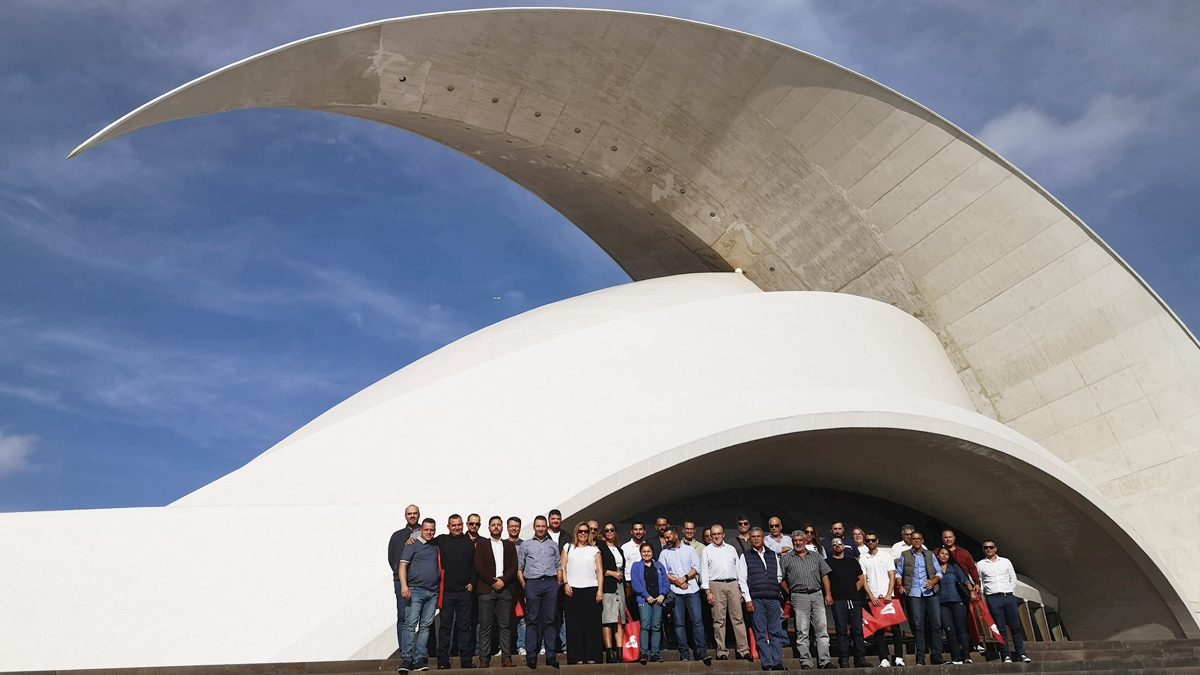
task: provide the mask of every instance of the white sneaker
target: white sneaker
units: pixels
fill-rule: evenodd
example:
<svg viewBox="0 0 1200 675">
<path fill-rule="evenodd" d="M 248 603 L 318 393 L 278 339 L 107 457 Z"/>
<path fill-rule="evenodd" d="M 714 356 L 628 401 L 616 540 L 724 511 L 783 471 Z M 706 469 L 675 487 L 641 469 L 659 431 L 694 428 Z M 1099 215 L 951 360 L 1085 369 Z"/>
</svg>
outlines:
<svg viewBox="0 0 1200 675">
<path fill-rule="evenodd" d="M 962 661 L 951 661 L 950 664 L 953 665 L 963 665 L 964 662 Z"/>
<path fill-rule="evenodd" d="M 544 646 L 539 649 L 539 655 L 544 655 L 546 652 L 546 650 Z"/>
<path fill-rule="evenodd" d="M 1007 656 L 1005 656 L 1002 662 L 1005 663 L 1012 663 L 1013 661 L 1011 657 Z"/>
<path fill-rule="evenodd" d="M 898 667 L 903 667 L 906 665 L 904 659 L 900 656 L 896 657 L 894 661 L 894 665 Z"/>
<path fill-rule="evenodd" d="M 973 664 L 973 662 L 971 658 L 970 657 L 966 657 L 965 660 L 965 664 Z"/>
<path fill-rule="evenodd" d="M 526 656 L 527 654 L 526 648 L 522 647 L 520 647 L 517 653 L 521 656 Z"/>
<path fill-rule="evenodd" d="M 1026 655 L 1021 655 L 1020 658 L 1022 662 L 1026 663 L 1030 663 L 1033 661 Z"/>
<path fill-rule="evenodd" d="M 886 668 L 891 666 L 891 665 L 888 659 L 882 659 L 880 662 L 878 667 Z"/>
<path fill-rule="evenodd" d="M 986 652 L 986 648 L 983 644 L 979 644 L 975 646 L 975 650 L 981 654 Z"/>
</svg>

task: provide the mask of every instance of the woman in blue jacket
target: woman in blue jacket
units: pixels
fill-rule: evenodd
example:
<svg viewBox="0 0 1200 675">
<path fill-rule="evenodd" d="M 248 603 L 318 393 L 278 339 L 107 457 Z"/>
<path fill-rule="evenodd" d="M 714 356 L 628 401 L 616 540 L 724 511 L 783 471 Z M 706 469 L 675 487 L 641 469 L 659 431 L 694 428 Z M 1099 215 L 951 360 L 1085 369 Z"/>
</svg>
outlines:
<svg viewBox="0 0 1200 675">
<path fill-rule="evenodd" d="M 967 658 L 970 647 L 967 622 L 968 609 L 959 588 L 965 589 L 968 593 L 973 584 L 969 575 L 958 565 L 954 563 L 949 550 L 941 547 L 937 552 L 938 566 L 942 574 L 938 593 L 941 613 L 941 625 L 946 630 L 950 647 L 951 659 L 954 664 L 962 664 Z"/>
<path fill-rule="evenodd" d="M 661 662 L 662 605 L 670 591 L 670 585 L 664 565 L 654 559 L 654 551 L 649 543 L 643 543 L 640 548 L 641 561 L 633 564 L 630 571 L 631 584 L 639 610 L 641 626 L 640 643 L 640 663 L 644 665 L 649 661 Z"/>
</svg>

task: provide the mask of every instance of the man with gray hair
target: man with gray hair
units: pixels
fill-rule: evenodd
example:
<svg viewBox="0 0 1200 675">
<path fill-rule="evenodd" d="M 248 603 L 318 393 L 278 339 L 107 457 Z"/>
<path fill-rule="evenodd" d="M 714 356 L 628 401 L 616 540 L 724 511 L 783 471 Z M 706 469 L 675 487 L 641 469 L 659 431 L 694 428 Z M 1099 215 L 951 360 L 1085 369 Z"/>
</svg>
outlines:
<svg viewBox="0 0 1200 675">
<path fill-rule="evenodd" d="M 809 646 L 809 633 L 810 623 L 816 636 L 818 663 L 819 668 L 832 668 L 825 607 L 833 604 L 829 575 L 831 568 L 823 557 L 806 549 L 807 535 L 802 529 L 791 533 L 793 545 L 790 552 L 780 557 L 784 584 L 791 596 L 792 610 L 796 623 L 797 643 L 803 668 L 811 668 L 813 664 Z"/>
<path fill-rule="evenodd" d="M 727 617 L 732 627 L 738 658 L 748 658 L 750 654 L 742 610 L 742 601 L 750 601 L 745 560 L 731 544 L 724 543 L 724 525 L 714 524 L 711 528 L 712 542 L 705 547 L 705 553 L 701 560 L 701 587 L 706 593 L 707 602 L 712 608 L 713 635 L 717 653 L 717 660 L 727 660 L 729 651 L 726 642 L 726 623 Z"/>
</svg>

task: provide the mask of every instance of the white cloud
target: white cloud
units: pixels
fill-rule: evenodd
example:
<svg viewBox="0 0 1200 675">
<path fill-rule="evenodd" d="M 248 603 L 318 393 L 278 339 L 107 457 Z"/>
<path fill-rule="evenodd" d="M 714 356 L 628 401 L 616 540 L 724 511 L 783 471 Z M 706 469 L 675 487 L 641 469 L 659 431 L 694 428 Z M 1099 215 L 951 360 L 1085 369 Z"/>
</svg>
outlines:
<svg viewBox="0 0 1200 675">
<path fill-rule="evenodd" d="M 37 439 L 33 436 L 23 435 L 7 435 L 0 429 L 0 478 L 26 470 L 30 468 L 29 457 L 32 453 Z"/>
<path fill-rule="evenodd" d="M 978 133 L 979 138 L 1006 157 L 1037 180 L 1058 189 L 1087 182 L 1117 161 L 1125 150 L 1148 126 L 1150 119 L 1150 105 L 1144 101 L 1131 97 L 1120 97 L 1104 94 L 1095 98 L 1084 113 L 1074 120 L 1060 120 L 1035 107 L 1026 105 L 1019 106 L 987 122 Z"/>
</svg>

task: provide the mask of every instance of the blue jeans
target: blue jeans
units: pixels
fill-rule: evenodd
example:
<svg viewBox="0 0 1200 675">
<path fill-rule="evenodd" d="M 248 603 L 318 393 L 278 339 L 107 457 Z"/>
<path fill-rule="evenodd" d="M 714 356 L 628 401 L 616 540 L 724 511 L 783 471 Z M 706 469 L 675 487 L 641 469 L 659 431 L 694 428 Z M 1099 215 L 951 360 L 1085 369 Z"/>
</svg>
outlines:
<svg viewBox="0 0 1200 675">
<path fill-rule="evenodd" d="M 638 606 L 641 628 L 639 648 L 642 656 L 654 659 L 660 655 L 662 634 L 662 605 L 657 604 L 643 604 Z"/>
<path fill-rule="evenodd" d="M 924 597 L 910 596 L 911 614 L 909 620 L 914 633 L 916 664 L 924 664 L 926 659 L 926 621 L 929 621 L 932 638 L 932 646 L 931 663 L 938 664 L 943 662 L 942 630 L 940 616 L 940 602 L 937 595 L 929 595 Z"/>
<path fill-rule="evenodd" d="M 758 648 L 761 665 L 764 670 L 775 666 L 782 665 L 782 654 L 783 646 L 788 643 L 788 638 L 782 627 L 782 608 L 780 600 L 756 598 L 752 599 L 754 608 L 753 621 L 756 641 Z"/>
<path fill-rule="evenodd" d="M 437 591 L 410 587 L 411 597 L 407 604 L 401 647 L 401 661 L 408 664 L 426 663 L 428 659 L 427 643 L 437 604 Z"/>
<path fill-rule="evenodd" d="M 1017 598 L 1009 593 L 1008 595 L 990 595 L 985 598 L 994 622 L 1001 636 L 1005 636 L 1006 628 L 1011 634 L 1011 639 L 1007 640 L 1000 648 L 1002 657 L 1014 655 L 1018 657 L 1025 655 L 1024 641 L 1025 637 L 1017 606 Z"/>
<path fill-rule="evenodd" d="M 555 624 L 558 607 L 559 584 L 553 576 L 528 580 L 525 588 L 526 610 L 526 643 L 527 657 L 536 659 L 540 645 L 546 647 L 546 663 L 555 663 L 557 638 Z"/>
<path fill-rule="evenodd" d="M 398 649 L 403 649 L 403 642 L 404 628 L 406 620 L 406 609 L 408 601 L 404 599 L 402 593 L 401 583 L 398 579 L 394 581 L 394 589 L 396 598 L 397 616 L 396 626 L 397 642 Z"/>
<path fill-rule="evenodd" d="M 706 637 L 701 613 L 700 592 L 686 594 L 675 594 L 674 601 L 674 629 L 681 660 L 691 658 L 692 651 L 688 646 L 686 625 L 690 622 L 692 627 L 695 657 L 700 661 L 707 656 Z"/>
</svg>

